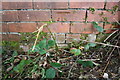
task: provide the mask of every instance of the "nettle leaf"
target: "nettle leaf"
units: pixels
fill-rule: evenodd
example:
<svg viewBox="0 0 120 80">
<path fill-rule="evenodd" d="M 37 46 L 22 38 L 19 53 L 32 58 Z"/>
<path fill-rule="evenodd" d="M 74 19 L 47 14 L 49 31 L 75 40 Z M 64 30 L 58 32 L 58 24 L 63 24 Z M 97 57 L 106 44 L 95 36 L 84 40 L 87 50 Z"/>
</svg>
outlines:
<svg viewBox="0 0 120 80">
<path fill-rule="evenodd" d="M 56 71 L 54 70 L 56 69 L 50 68 L 46 70 L 46 78 L 55 78 Z"/>
<path fill-rule="evenodd" d="M 87 44 L 91 47 L 95 47 L 97 45 L 94 43 L 89 43 Z"/>
<path fill-rule="evenodd" d="M 60 63 L 55 63 L 53 62 L 49 64 L 53 67 L 57 67 L 58 68 L 62 66 Z"/>
<path fill-rule="evenodd" d="M 77 61 L 80 65 L 81 63 L 83 67 L 93 67 L 93 64 L 95 64 L 91 61 L 87 61 L 79 60 Z"/>
<path fill-rule="evenodd" d="M 49 40 L 48 43 L 49 46 L 51 47 L 55 45 L 55 41 L 53 40 Z"/>
<path fill-rule="evenodd" d="M 94 26 L 99 32 L 103 32 L 104 30 L 101 26 L 95 25 Z"/>
</svg>

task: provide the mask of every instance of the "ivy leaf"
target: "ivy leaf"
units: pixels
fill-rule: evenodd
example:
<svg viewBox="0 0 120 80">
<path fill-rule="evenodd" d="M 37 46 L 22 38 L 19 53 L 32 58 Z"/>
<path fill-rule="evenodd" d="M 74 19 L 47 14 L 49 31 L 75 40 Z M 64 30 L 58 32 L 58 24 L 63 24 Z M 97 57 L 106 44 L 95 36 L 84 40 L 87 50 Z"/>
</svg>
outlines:
<svg viewBox="0 0 120 80">
<path fill-rule="evenodd" d="M 93 64 L 95 64 L 91 61 L 87 61 L 79 60 L 77 61 L 80 65 L 81 63 L 83 67 L 93 67 Z"/>
<path fill-rule="evenodd" d="M 55 70 L 52 68 L 50 68 L 46 70 L 46 78 L 55 78 L 55 74 L 56 74 Z"/>
<path fill-rule="evenodd" d="M 97 45 L 94 43 L 89 43 L 87 44 L 91 47 L 95 47 Z"/>
<path fill-rule="evenodd" d="M 101 26 L 95 25 L 94 26 L 99 32 L 103 32 L 104 30 Z"/>
<path fill-rule="evenodd" d="M 51 63 L 49 64 L 53 67 L 58 67 L 56 68 L 63 66 L 59 63 Z"/>
</svg>

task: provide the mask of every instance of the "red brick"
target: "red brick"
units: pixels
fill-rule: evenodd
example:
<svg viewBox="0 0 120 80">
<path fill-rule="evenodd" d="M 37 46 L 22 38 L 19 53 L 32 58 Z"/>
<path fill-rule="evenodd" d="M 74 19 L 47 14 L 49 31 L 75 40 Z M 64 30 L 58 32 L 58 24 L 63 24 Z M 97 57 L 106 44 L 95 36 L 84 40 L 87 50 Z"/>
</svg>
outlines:
<svg viewBox="0 0 120 80">
<path fill-rule="evenodd" d="M 36 29 L 36 23 L 10 23 L 6 24 L 8 23 L 3 23 L 2 28 L 3 32 L 34 32 Z"/>
<path fill-rule="evenodd" d="M 69 27 L 70 27 L 69 23 L 53 23 L 49 25 L 48 24 L 48 28 L 49 28 L 51 32 L 56 33 L 69 33 Z M 45 26 L 43 30 L 45 32 L 49 32 L 49 31 Z M 39 24 L 41 24 L 40 22 Z"/>
<path fill-rule="evenodd" d="M 2 34 L 2 40 L 7 41 L 19 41 L 20 40 L 20 36 L 16 34 Z M 1 34 L 0 33 L 0 35 L 1 35 Z"/>
<path fill-rule="evenodd" d="M 39 10 L 41 11 L 37 10 L 33 10 L 35 11 L 19 11 L 19 17 L 20 21 L 50 21 L 51 19 L 51 15 L 50 10 Z"/>
<path fill-rule="evenodd" d="M 112 33 L 114 30 L 115 32 L 114 28 L 120 28 L 120 26 L 118 25 L 107 24 L 104 26 L 105 32 L 106 33 Z"/>
<path fill-rule="evenodd" d="M 100 21 L 104 21 L 103 17 L 107 17 L 109 23 L 110 22 L 116 22 L 115 19 L 118 21 L 120 20 L 119 13 L 120 15 L 120 11 L 116 12 L 115 15 L 110 12 L 106 11 L 101 11 L 102 10 L 98 11 L 95 11 L 93 15 L 91 11 L 88 11 L 88 16 L 87 21 L 93 22 L 91 21 L 98 21 L 96 22 Z M 99 15 L 103 12 L 103 15 L 101 16 Z"/>
<path fill-rule="evenodd" d="M 68 2 L 34 2 L 34 9 L 63 9 L 68 8 Z"/>
<path fill-rule="evenodd" d="M 52 13 L 52 19 L 55 21 L 84 21 L 85 16 L 86 12 L 85 10 L 53 10 Z"/>
<path fill-rule="evenodd" d="M 106 5 L 106 9 L 111 9 L 115 6 L 117 6 L 115 5 L 119 6 L 119 2 L 107 2 Z"/>
<path fill-rule="evenodd" d="M 32 2 L 2 2 L 2 9 L 9 9 L 7 10 L 12 9 L 32 9 Z"/>
<path fill-rule="evenodd" d="M 97 33 L 96 29 L 93 27 L 92 23 L 73 23 L 73 25 L 71 25 L 71 33 L 88 33 L 86 34 L 91 33 Z M 100 23 L 99 26 L 103 27 L 102 23 L 101 25 Z"/>
<path fill-rule="evenodd" d="M 3 21 L 19 21 L 18 18 L 18 11 L 3 11 L 2 20 Z"/>
<path fill-rule="evenodd" d="M 88 8 L 90 7 L 95 8 L 104 8 L 104 2 L 70 2 L 70 8 Z"/>
<path fill-rule="evenodd" d="M 7 23 L 2 23 L 2 32 L 9 32 L 9 30 L 7 26 Z"/>
<path fill-rule="evenodd" d="M 79 40 L 81 35 L 79 34 L 67 34 L 66 37 L 66 43 L 73 42 L 74 41 Z"/>
</svg>

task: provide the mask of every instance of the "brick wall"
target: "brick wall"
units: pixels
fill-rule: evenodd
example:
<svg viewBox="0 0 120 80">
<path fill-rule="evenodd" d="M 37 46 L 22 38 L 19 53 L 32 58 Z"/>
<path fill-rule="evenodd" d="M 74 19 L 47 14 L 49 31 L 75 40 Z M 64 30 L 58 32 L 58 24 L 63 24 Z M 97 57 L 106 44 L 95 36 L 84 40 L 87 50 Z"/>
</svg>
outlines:
<svg viewBox="0 0 120 80">
<path fill-rule="evenodd" d="M 92 33 L 96 33 L 97 32 L 95 28 L 93 26 L 91 22 L 94 21 L 99 22 L 99 25 L 105 29 L 113 28 L 112 27 L 112 25 L 110 24 L 105 25 L 102 17 L 108 17 L 108 21 L 111 22 L 115 22 L 120 20 L 120 11 L 118 11 L 114 14 L 112 14 L 106 10 L 111 10 L 113 6 L 118 5 L 119 5 L 119 2 L 69 2 L 71 1 L 65 2 L 34 2 L 30 1 L 32 2 L 2 2 L 2 10 L 3 8 L 2 17 L 2 22 L 3 20 L 2 27 L 2 31 L 5 32 L 12 32 L 11 34 L 3 35 L 3 40 L 19 40 L 20 36 L 16 34 L 12 34 L 12 33 L 23 32 L 32 32 L 36 30 L 38 30 L 36 29 L 45 23 L 42 21 L 54 21 L 55 23 L 50 24 L 48 27 L 50 28 L 51 32 L 55 33 L 56 35 L 57 42 L 62 44 L 71 42 L 70 41 L 69 38 L 74 38 L 78 39 L 81 33 L 86 34 Z M 93 15 L 91 11 L 89 11 L 89 7 L 95 8 L 96 9 Z M 45 27 L 43 31 L 48 32 L 48 31 Z M 112 31 L 110 30 L 105 31 L 108 33 Z M 102 13 L 103 13 L 103 15 L 99 15 Z M 88 23 L 85 23 L 86 22 Z"/>
</svg>

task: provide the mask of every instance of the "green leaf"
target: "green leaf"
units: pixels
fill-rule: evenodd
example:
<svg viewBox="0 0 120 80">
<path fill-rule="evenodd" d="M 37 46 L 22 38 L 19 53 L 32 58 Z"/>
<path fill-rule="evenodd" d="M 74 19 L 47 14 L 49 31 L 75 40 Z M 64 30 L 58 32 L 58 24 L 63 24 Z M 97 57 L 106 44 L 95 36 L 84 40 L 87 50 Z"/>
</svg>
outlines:
<svg viewBox="0 0 120 80">
<path fill-rule="evenodd" d="M 72 48 L 70 50 L 71 54 L 72 53 L 76 56 L 81 54 L 81 50 L 80 49 Z"/>
<path fill-rule="evenodd" d="M 53 40 L 49 40 L 48 43 L 49 46 L 51 47 L 55 45 L 55 41 Z"/>
<path fill-rule="evenodd" d="M 101 26 L 95 25 L 94 26 L 99 32 L 103 32 L 104 30 Z"/>
<path fill-rule="evenodd" d="M 40 48 L 46 48 L 46 39 L 43 39 L 45 40 L 40 41 L 38 45 L 39 45 Z"/>
<path fill-rule="evenodd" d="M 103 32 L 105 30 L 100 26 L 98 26 L 98 23 L 93 21 L 92 23 L 95 29 L 96 28 L 99 32 Z"/>
<path fill-rule="evenodd" d="M 77 51 L 77 49 L 75 48 L 71 48 L 70 51 L 72 53 L 76 53 Z"/>
<path fill-rule="evenodd" d="M 81 63 L 83 67 L 93 67 L 93 64 L 95 64 L 91 61 L 87 61 L 79 60 L 77 61 L 80 65 Z"/>
<path fill-rule="evenodd" d="M 17 51 L 14 51 L 12 57 L 14 57 L 18 55 Z"/>
<path fill-rule="evenodd" d="M 31 60 L 21 60 L 19 64 L 15 67 L 14 66 L 13 70 L 19 73 L 23 72 L 24 66 L 29 64 L 33 61 Z"/>
<path fill-rule="evenodd" d="M 55 78 L 55 74 L 56 74 L 55 70 L 52 68 L 50 68 L 46 70 L 46 78 Z"/>
<path fill-rule="evenodd" d="M 45 78 L 45 69 L 43 67 L 41 72 L 42 74 L 42 78 Z"/>
<path fill-rule="evenodd" d="M 98 23 L 93 21 L 92 24 L 94 25 L 98 25 Z"/>
<path fill-rule="evenodd" d="M 91 47 L 95 47 L 97 45 L 94 43 L 89 43 L 87 44 Z"/>
<path fill-rule="evenodd" d="M 56 68 L 63 66 L 59 63 L 55 63 L 53 62 L 49 64 L 53 67 L 58 67 Z"/>
<path fill-rule="evenodd" d="M 76 56 L 81 54 L 81 50 L 79 49 L 77 49 L 77 51 L 74 55 Z"/>
<path fill-rule="evenodd" d="M 39 54 L 44 55 L 42 54 L 46 54 L 46 51 L 42 49 L 39 49 Z"/>
<path fill-rule="evenodd" d="M 86 50 L 89 50 L 89 45 L 88 44 L 84 46 L 85 51 Z"/>
</svg>

